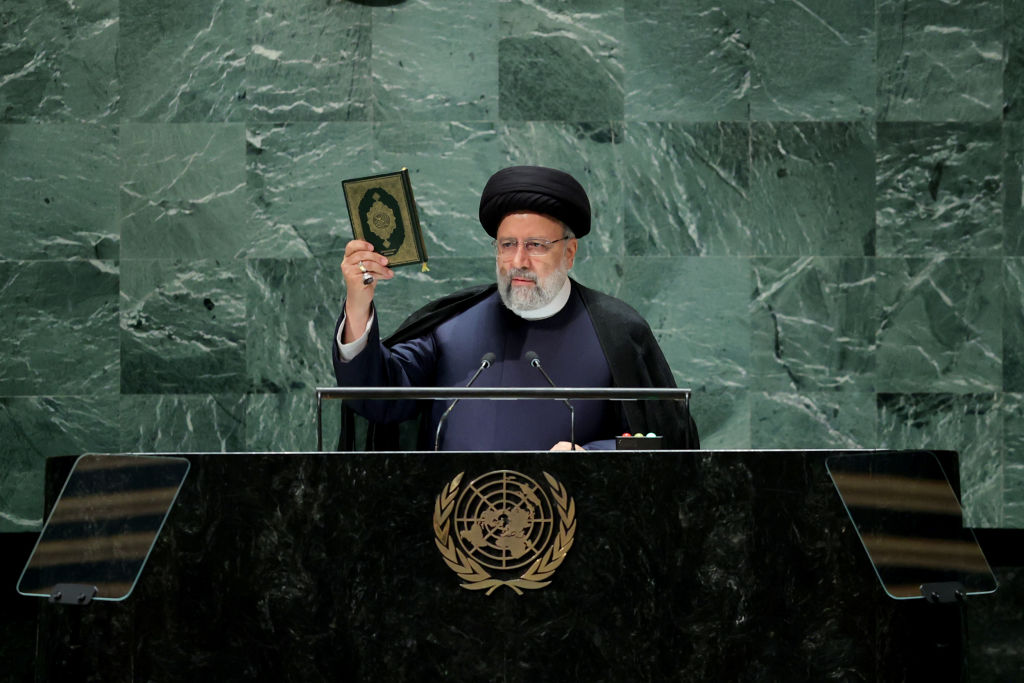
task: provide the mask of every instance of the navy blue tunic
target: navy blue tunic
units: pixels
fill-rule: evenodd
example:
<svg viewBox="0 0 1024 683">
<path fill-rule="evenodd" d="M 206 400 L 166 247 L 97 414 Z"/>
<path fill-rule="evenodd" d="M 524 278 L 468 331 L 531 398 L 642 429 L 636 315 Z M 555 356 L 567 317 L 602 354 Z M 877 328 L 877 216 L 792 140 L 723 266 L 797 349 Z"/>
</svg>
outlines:
<svg viewBox="0 0 1024 683">
<path fill-rule="evenodd" d="M 496 293 L 439 325 L 430 333 L 387 349 L 372 334 L 370 347 L 351 361 L 340 365 L 339 384 L 354 386 L 465 386 L 487 352 L 496 354 L 495 364 L 478 377 L 475 387 L 549 387 L 542 374 L 525 359 L 527 351 L 535 351 L 555 384 L 561 387 L 611 387 L 613 379 L 593 325 L 575 288 L 564 309 L 549 318 L 530 322 L 506 309 Z M 570 441 L 570 413 L 564 402 L 545 400 L 463 400 L 452 411 L 441 433 L 441 450 L 546 450 L 559 441 Z M 611 439 L 626 428 L 619 411 L 605 400 L 574 400 L 576 444 L 612 448 Z M 375 401 L 353 404 L 356 411 L 376 422 L 391 422 L 413 417 L 417 410 L 414 402 Z M 438 421 L 448 404 L 437 400 L 432 406 L 430 435 L 434 433 Z"/>
</svg>

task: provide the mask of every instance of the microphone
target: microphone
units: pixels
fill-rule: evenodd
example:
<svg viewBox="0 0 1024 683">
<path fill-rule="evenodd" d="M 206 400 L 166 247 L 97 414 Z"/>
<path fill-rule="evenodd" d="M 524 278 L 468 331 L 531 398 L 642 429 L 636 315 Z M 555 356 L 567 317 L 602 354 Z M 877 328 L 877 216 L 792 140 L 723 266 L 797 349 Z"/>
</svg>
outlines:
<svg viewBox="0 0 1024 683">
<path fill-rule="evenodd" d="M 482 372 L 491 366 L 496 358 L 494 352 L 488 352 L 483 355 L 480 361 L 480 365 L 467 384 L 466 387 L 472 386 Z M 456 398 L 444 412 L 439 420 L 435 437 L 435 451 L 439 450 L 439 443 L 442 427 L 455 405 L 459 402 L 460 398 Z"/>
<path fill-rule="evenodd" d="M 542 366 L 538 354 L 531 350 L 526 352 L 525 357 L 529 362 L 532 367 L 536 368 L 553 388 L 557 388 L 557 386 Z M 571 403 L 568 399 L 562 399 L 570 411 L 570 446 L 575 447 L 574 428 L 574 409 Z"/>
</svg>

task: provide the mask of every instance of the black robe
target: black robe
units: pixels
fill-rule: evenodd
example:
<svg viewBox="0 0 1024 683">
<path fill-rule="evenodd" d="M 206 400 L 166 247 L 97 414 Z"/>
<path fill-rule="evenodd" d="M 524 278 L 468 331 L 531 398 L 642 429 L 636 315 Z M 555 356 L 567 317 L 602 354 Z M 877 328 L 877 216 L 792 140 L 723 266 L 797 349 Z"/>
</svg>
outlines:
<svg viewBox="0 0 1024 683">
<path fill-rule="evenodd" d="M 631 306 L 617 299 L 574 282 L 572 286 L 579 294 L 586 308 L 611 371 L 613 386 L 639 388 L 676 386 L 670 369 L 646 321 Z M 631 431 L 653 432 L 663 437 L 663 449 L 699 449 L 699 439 L 695 423 L 684 405 L 676 401 L 641 400 L 615 403 L 619 406 Z M 425 335 L 442 322 L 468 309 L 494 293 L 496 284 L 469 288 L 438 299 L 417 311 L 404 321 L 395 332 L 382 342 L 387 347 Z M 395 425 L 371 425 L 367 437 L 366 450 L 402 450 Z M 346 414 L 346 435 L 338 448 L 347 449 L 352 447 L 352 415 Z M 421 420 L 419 444 L 425 448 L 432 443 L 425 420 Z M 335 341 L 332 354 L 337 374 L 341 363 Z M 335 339 L 342 320 L 343 315 L 335 329 Z"/>
</svg>

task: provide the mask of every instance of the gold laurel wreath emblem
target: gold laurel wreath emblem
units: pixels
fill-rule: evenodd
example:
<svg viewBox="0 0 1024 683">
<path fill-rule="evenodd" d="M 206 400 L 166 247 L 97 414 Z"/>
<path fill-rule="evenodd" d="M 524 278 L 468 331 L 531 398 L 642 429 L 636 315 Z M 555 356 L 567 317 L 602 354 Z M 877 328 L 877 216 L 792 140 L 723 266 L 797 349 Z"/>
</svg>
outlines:
<svg viewBox="0 0 1024 683">
<path fill-rule="evenodd" d="M 523 589 L 533 590 L 543 588 L 551 583 L 550 578 L 562 563 L 573 543 L 576 528 L 575 519 L 575 504 L 562 485 L 547 472 L 542 472 L 549 485 L 558 510 L 559 530 L 554 542 L 517 578 L 506 580 L 495 578 L 478 562 L 458 547 L 451 533 L 450 518 L 453 512 L 464 472 L 457 474 L 436 499 L 433 520 L 435 543 L 446 563 L 464 582 L 461 587 L 471 590 L 486 590 L 486 595 L 490 595 L 497 587 L 507 586 L 519 595 L 523 595 Z"/>
</svg>

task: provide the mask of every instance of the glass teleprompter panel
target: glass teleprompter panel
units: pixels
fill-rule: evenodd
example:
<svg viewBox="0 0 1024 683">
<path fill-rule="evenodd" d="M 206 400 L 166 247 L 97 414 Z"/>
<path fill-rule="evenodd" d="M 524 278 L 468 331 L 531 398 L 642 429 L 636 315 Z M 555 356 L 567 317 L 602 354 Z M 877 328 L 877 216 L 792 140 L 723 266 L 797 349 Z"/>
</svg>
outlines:
<svg viewBox="0 0 1024 683">
<path fill-rule="evenodd" d="M 827 469 L 887 594 L 896 599 L 926 598 L 940 600 L 994 592 L 998 585 L 972 530 L 964 526 L 961 506 L 935 454 L 930 452 L 876 452 L 834 455 L 826 459 Z"/>
<path fill-rule="evenodd" d="M 131 593 L 189 470 L 189 462 L 185 458 L 142 455 L 102 455 L 86 454 L 77 459 L 20 578 L 17 589 L 21 594 L 49 598 L 56 601 L 124 600 Z M 62 596 L 70 586 L 78 596 Z"/>
</svg>

